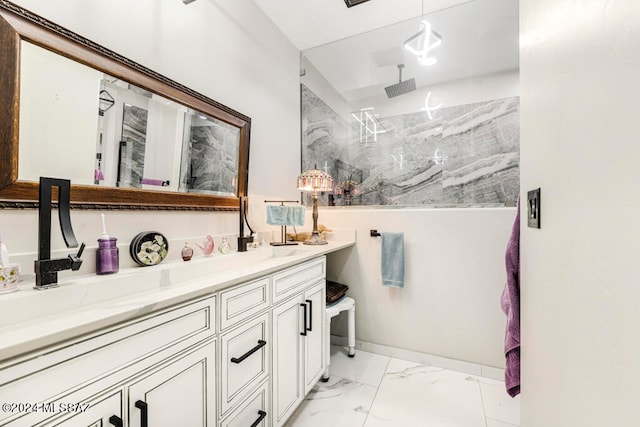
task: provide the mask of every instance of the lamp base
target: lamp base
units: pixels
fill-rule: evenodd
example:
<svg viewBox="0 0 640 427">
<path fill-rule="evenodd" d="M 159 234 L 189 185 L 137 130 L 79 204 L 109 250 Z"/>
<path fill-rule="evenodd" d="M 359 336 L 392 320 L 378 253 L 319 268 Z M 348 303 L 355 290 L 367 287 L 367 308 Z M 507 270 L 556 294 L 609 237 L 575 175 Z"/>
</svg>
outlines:
<svg viewBox="0 0 640 427">
<path fill-rule="evenodd" d="M 320 237 L 317 231 L 314 231 L 309 239 L 303 242 L 303 244 L 308 245 L 324 245 L 328 244 L 328 242 Z"/>
</svg>

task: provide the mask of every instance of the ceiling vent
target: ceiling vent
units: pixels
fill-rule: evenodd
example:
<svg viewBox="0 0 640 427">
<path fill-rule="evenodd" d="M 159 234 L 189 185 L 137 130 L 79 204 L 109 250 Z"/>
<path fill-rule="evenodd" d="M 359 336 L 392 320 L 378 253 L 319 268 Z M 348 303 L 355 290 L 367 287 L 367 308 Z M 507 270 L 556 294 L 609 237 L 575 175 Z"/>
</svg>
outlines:
<svg viewBox="0 0 640 427">
<path fill-rule="evenodd" d="M 368 1 L 370 0 L 344 0 L 346 4 L 347 7 L 349 8 L 353 6 L 355 6 Z"/>
</svg>

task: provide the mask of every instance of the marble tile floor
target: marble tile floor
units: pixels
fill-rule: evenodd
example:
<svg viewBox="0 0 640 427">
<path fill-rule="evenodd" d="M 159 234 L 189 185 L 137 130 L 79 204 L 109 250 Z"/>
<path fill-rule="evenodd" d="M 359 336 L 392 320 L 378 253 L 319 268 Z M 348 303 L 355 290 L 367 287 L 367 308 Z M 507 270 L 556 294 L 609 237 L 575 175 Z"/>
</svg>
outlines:
<svg viewBox="0 0 640 427">
<path fill-rule="evenodd" d="M 415 363 L 357 350 L 355 358 L 347 358 L 347 349 L 339 346 L 331 346 L 331 377 L 328 383 L 319 382 L 287 423 L 285 427 L 398 427 L 413 426 L 436 427 L 517 427 L 520 423 L 520 397 L 513 399 L 508 396 L 501 381 Z"/>
</svg>

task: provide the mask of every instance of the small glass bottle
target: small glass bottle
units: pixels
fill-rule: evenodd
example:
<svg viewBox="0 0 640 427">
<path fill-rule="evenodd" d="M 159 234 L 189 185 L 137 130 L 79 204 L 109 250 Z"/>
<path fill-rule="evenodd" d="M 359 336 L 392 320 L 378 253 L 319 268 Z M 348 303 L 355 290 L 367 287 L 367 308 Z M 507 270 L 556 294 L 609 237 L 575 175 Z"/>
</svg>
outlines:
<svg viewBox="0 0 640 427">
<path fill-rule="evenodd" d="M 219 252 L 225 254 L 229 252 L 230 252 L 231 248 L 229 243 L 226 237 L 223 237 L 220 245 L 219 246 Z"/>
<path fill-rule="evenodd" d="M 192 258 L 194 250 L 190 247 L 189 248 L 188 243 L 185 243 L 185 247 L 182 249 L 181 254 L 182 258 L 184 261 L 188 261 Z"/>
<path fill-rule="evenodd" d="M 113 237 L 106 239 L 98 239 L 98 248 L 96 252 L 96 273 L 100 275 L 116 273 L 119 271 L 119 249 L 116 245 L 117 238 Z"/>
</svg>

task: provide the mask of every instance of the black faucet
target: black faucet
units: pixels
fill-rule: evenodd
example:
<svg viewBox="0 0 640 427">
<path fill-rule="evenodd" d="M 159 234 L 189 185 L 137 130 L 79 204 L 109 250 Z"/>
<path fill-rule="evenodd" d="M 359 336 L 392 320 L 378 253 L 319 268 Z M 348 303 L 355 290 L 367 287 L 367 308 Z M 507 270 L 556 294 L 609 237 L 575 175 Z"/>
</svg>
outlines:
<svg viewBox="0 0 640 427">
<path fill-rule="evenodd" d="M 246 252 L 249 243 L 253 242 L 253 231 L 249 225 L 248 221 L 246 220 L 248 201 L 246 196 L 239 196 L 240 207 L 240 212 L 238 246 L 238 252 Z M 247 225 L 250 231 L 250 236 L 244 236 L 244 223 L 247 222 Z"/>
<path fill-rule="evenodd" d="M 72 229 L 70 217 L 70 180 L 41 177 L 39 184 L 39 219 L 38 240 L 39 244 L 38 259 L 33 263 L 36 276 L 36 284 L 35 289 L 43 289 L 57 287 L 57 271 L 70 270 L 77 271 L 83 262 L 80 258 L 85 247 L 83 242 L 77 254 L 70 254 L 66 258 L 50 259 L 51 253 L 51 211 L 52 187 L 58 187 L 58 214 L 63 237 L 67 247 L 77 247 L 78 243 Z"/>
</svg>

